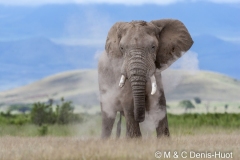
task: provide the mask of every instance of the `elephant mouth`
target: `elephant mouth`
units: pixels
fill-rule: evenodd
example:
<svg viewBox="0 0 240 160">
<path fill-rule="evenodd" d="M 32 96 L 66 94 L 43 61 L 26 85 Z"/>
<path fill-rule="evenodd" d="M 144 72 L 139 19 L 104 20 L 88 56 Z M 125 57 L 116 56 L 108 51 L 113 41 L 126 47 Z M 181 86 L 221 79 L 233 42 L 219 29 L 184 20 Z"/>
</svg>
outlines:
<svg viewBox="0 0 240 160">
<path fill-rule="evenodd" d="M 156 93 L 157 89 L 156 79 L 154 74 L 150 77 L 152 89 L 151 90 L 151 95 L 154 95 Z M 119 86 L 121 89 L 124 85 L 126 80 L 126 78 L 123 74 L 120 79 Z"/>
</svg>

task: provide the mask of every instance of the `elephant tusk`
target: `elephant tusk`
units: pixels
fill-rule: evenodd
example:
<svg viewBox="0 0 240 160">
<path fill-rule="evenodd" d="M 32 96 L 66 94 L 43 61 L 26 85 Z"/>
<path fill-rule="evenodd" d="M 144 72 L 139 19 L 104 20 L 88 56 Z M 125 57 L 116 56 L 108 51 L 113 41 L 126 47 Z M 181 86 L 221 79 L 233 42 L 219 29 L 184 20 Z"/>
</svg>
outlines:
<svg viewBox="0 0 240 160">
<path fill-rule="evenodd" d="M 122 75 L 120 80 L 119 87 L 121 87 L 121 89 L 124 85 L 126 78 L 124 75 Z"/>
<path fill-rule="evenodd" d="M 152 87 L 151 95 L 154 95 L 156 93 L 157 89 L 157 87 L 155 75 L 153 75 L 149 78 L 151 79 Z"/>
</svg>

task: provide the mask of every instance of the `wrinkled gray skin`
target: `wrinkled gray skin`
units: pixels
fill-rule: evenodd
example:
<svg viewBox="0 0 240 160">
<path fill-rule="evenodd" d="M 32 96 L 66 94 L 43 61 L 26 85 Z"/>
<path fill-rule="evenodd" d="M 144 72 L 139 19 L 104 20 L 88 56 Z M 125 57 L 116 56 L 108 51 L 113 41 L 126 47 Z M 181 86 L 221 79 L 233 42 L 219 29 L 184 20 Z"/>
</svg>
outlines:
<svg viewBox="0 0 240 160">
<path fill-rule="evenodd" d="M 170 135 L 168 125 L 166 110 L 166 104 L 161 77 L 161 71 L 168 67 L 185 53 L 192 46 L 193 42 L 191 37 L 183 23 L 177 20 L 169 19 L 163 19 L 149 22 L 141 21 L 123 22 L 119 22 L 113 25 L 108 34 L 105 47 L 105 50 L 100 57 L 98 67 L 99 85 L 102 116 L 102 138 L 106 138 L 110 137 L 117 112 L 120 111 L 126 117 L 126 136 L 131 138 L 136 137 L 140 137 L 141 133 L 139 123 L 144 121 L 145 115 L 151 118 L 154 122 L 158 138 L 163 135 L 168 136 Z M 155 75 L 157 86 L 157 90 L 155 94 L 151 95 L 152 88 L 150 79 L 151 75 Z M 127 78 L 123 86 L 119 88 L 119 84 L 122 74 Z"/>
</svg>

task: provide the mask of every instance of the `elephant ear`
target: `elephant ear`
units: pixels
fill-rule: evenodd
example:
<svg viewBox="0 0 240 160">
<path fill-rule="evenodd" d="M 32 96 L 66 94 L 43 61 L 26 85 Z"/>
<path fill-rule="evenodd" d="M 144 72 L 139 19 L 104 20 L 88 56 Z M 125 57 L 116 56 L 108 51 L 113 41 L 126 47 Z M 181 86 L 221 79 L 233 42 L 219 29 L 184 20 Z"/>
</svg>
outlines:
<svg viewBox="0 0 240 160">
<path fill-rule="evenodd" d="M 164 20 L 159 20 L 151 21 L 151 23 L 155 25 L 159 30 L 159 48 L 156 59 L 156 67 L 162 71 L 168 67 L 179 58 L 188 50 L 189 50 L 193 43 L 193 41 L 187 29 L 184 24 L 180 21 L 179 20 L 167 19 L 162 19 Z"/>
<path fill-rule="evenodd" d="M 108 34 L 105 46 L 105 49 L 108 55 L 108 56 L 115 57 L 121 57 L 122 55 L 122 53 L 119 48 L 119 44 L 121 37 L 122 27 L 124 26 L 125 22 L 118 22 L 114 24 L 109 31 Z"/>
</svg>

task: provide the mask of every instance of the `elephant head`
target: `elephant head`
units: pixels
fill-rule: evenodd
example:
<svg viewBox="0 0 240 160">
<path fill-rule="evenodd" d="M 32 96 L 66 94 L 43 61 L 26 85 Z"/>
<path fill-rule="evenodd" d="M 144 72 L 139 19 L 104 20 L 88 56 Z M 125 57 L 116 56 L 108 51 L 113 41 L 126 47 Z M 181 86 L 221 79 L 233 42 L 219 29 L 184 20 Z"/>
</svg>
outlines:
<svg viewBox="0 0 240 160">
<path fill-rule="evenodd" d="M 163 70 L 170 66 L 170 65 L 184 54 L 192 45 L 193 41 L 187 29 L 181 21 L 170 19 L 165 19 L 161 20 L 156 20 L 149 22 L 141 21 L 123 22 L 119 22 L 113 25 L 108 34 L 106 42 L 105 49 L 109 57 L 118 58 L 123 58 L 123 63 L 121 67 L 121 77 L 119 85 L 122 88 L 124 84 L 127 77 L 131 84 L 133 96 L 134 106 L 134 117 L 137 122 L 141 122 L 144 121 L 145 111 L 145 107 L 146 85 L 147 79 L 150 78 L 152 83 L 152 90 L 151 94 L 155 93 L 157 89 L 156 80 L 154 74 L 156 71 L 156 69 Z"/>
</svg>

